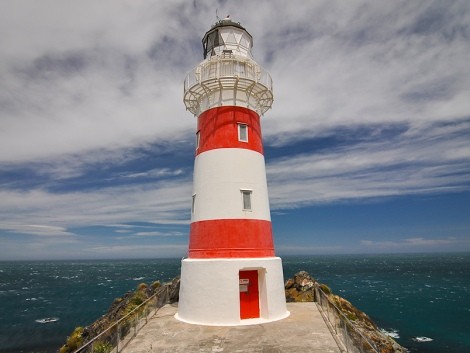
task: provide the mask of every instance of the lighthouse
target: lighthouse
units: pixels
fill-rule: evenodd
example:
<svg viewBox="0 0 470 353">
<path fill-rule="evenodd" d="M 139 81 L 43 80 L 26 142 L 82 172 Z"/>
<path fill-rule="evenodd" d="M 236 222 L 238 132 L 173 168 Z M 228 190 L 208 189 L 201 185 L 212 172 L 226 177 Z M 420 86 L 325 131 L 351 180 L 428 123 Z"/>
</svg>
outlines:
<svg viewBox="0 0 470 353">
<path fill-rule="evenodd" d="M 285 299 L 282 260 L 275 255 L 272 231 L 261 129 L 260 117 L 271 108 L 273 101 L 273 88 L 271 76 L 253 59 L 251 51 L 253 38 L 243 26 L 228 17 L 217 22 L 203 37 L 203 61 L 188 74 L 184 83 L 184 105 L 197 119 L 196 141 L 188 257 L 182 260 L 181 281 L 177 319 L 188 323 L 221 326 L 247 325 L 279 320 L 288 316 Z"/>
</svg>

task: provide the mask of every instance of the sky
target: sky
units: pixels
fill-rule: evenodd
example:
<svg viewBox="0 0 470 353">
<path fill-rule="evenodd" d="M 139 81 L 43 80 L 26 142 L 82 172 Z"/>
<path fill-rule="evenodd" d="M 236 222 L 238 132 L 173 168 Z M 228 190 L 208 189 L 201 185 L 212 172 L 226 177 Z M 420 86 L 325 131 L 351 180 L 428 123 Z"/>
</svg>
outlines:
<svg viewBox="0 0 470 353">
<path fill-rule="evenodd" d="M 467 0 L 421 1 L 286 1 L 80 0 L 4 0 L 0 2 L 0 260 L 145 258 L 186 256 L 187 250 L 192 189 L 196 120 L 182 102 L 184 76 L 202 60 L 202 37 L 220 17 L 230 14 L 232 20 L 241 23 L 254 38 L 253 56 L 271 74 L 274 82 L 274 106 L 261 118 L 274 238 L 278 255 L 345 254 L 470 251 L 470 4 Z"/>
</svg>

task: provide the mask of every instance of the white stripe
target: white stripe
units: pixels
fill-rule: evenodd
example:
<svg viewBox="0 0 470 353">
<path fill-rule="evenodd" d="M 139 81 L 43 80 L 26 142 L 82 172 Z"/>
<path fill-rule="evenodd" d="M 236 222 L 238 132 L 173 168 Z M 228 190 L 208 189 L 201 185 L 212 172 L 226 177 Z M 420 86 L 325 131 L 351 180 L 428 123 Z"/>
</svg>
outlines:
<svg viewBox="0 0 470 353">
<path fill-rule="evenodd" d="M 249 149 L 227 148 L 206 151 L 196 156 L 195 162 L 193 192 L 196 196 L 191 222 L 204 220 L 227 219 L 250 219 L 271 220 L 270 213 L 264 155 Z M 242 195 L 241 190 L 252 190 L 251 202 L 252 206 L 252 211 L 243 211 Z"/>
</svg>

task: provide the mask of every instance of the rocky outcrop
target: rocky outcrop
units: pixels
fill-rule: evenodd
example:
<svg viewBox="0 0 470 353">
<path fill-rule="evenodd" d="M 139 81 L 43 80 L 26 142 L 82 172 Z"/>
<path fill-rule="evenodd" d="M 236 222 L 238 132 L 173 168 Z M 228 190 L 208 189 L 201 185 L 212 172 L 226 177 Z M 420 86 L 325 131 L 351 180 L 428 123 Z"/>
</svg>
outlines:
<svg viewBox="0 0 470 353">
<path fill-rule="evenodd" d="M 315 291 L 314 287 L 316 282 L 308 273 L 304 271 L 299 271 L 293 278 L 286 280 L 285 286 L 286 302 L 311 302 L 315 301 Z"/>
<path fill-rule="evenodd" d="M 380 353 L 404 353 L 408 351 L 401 346 L 392 338 L 383 333 L 371 319 L 369 316 L 354 306 L 347 300 L 339 296 L 332 293 L 329 287 L 323 284 L 319 283 L 305 271 L 301 271 L 295 274 L 293 278 L 287 280 L 285 284 L 286 302 L 308 302 L 317 301 L 315 288 L 319 288 L 328 297 L 329 301 L 337 307 L 344 315 L 348 320 L 348 325 L 352 326 L 358 331 L 352 330 L 347 330 L 351 339 L 360 345 L 360 337 L 357 331 L 359 332 L 368 340 L 373 344 Z M 363 350 L 367 352 L 367 348 L 363 346 Z M 369 352 L 374 352 L 371 348 Z"/>
<path fill-rule="evenodd" d="M 177 302 L 179 298 L 180 279 L 177 277 L 170 282 L 163 285 L 158 281 L 149 286 L 144 283 L 139 284 L 137 288 L 134 292 L 130 291 L 123 296 L 114 300 L 106 314 L 91 324 L 85 327 L 77 327 L 67 339 L 66 343 L 60 348 L 59 353 L 70 353 L 85 344 L 119 320 L 135 309 L 153 295 L 157 294 L 157 301 L 160 305 Z M 101 344 L 107 347 L 112 347 L 107 341 L 111 342 L 115 339 L 110 332 L 109 336 L 102 337 L 103 341 Z M 126 334 L 129 329 L 124 323 L 121 329 L 121 337 Z"/>
<path fill-rule="evenodd" d="M 360 331 L 362 335 L 372 342 L 380 353 L 396 353 L 394 352 L 404 353 L 408 351 L 401 346 L 392 338 L 383 333 L 371 319 L 367 314 L 358 309 L 345 299 L 334 294 L 330 294 L 329 297 L 333 302 L 337 308 L 339 308 L 352 324 L 356 328 Z"/>
</svg>

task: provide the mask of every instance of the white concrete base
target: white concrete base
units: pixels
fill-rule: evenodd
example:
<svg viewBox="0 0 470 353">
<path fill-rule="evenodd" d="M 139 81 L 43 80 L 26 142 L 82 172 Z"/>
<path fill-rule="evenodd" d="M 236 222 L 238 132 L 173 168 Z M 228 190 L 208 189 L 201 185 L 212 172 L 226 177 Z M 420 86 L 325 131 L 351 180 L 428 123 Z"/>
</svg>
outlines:
<svg viewBox="0 0 470 353">
<path fill-rule="evenodd" d="M 282 260 L 278 257 L 270 257 L 268 258 L 205 259 L 184 259 L 182 262 L 178 312 L 175 316 L 178 320 L 188 323 L 215 326 L 228 326 L 251 325 L 279 320 L 289 316 L 286 306 L 282 265 Z M 246 270 L 258 270 L 258 275 L 260 318 L 241 320 L 240 312 L 239 272 Z"/>
</svg>

